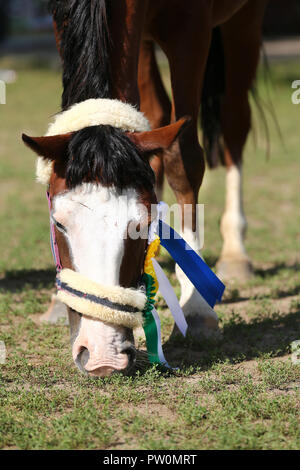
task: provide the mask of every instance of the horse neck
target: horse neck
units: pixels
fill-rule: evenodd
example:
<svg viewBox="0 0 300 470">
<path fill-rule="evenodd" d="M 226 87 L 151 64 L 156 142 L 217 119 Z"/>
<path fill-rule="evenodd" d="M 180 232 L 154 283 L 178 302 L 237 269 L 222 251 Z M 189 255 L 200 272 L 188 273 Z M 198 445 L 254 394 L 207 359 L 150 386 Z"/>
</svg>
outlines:
<svg viewBox="0 0 300 470">
<path fill-rule="evenodd" d="M 111 35 L 114 46 L 111 57 L 111 70 L 112 98 L 127 102 L 135 106 L 139 106 L 138 75 L 138 69 L 139 51 L 147 7 L 147 2 L 138 0 L 127 0 L 124 2 L 111 2 L 111 23 L 110 27 Z"/>
<path fill-rule="evenodd" d="M 139 51 L 147 3 L 139 0 L 127 0 L 123 2 L 110 2 L 106 0 L 97 0 L 96 14 L 101 15 L 101 21 L 92 20 L 92 11 L 86 2 L 85 19 L 95 31 L 91 34 L 87 34 L 85 43 L 82 42 L 82 37 L 77 38 L 63 30 L 64 25 L 67 29 L 68 25 L 60 20 L 56 10 L 53 14 L 55 35 L 57 46 L 63 60 L 64 78 L 63 109 L 71 105 L 89 98 L 105 98 L 118 99 L 139 107 L 138 77 L 138 67 Z M 66 60 L 66 48 L 70 47 L 69 37 L 73 41 L 72 46 L 76 52 L 76 57 L 70 61 Z M 87 51 L 92 55 L 91 60 L 86 61 L 87 68 L 83 69 L 81 54 L 85 55 Z M 98 72 L 100 80 L 94 79 Z M 79 88 L 84 91 L 78 93 Z M 79 69 L 81 74 L 76 73 Z M 98 44 L 95 43 L 97 37 Z"/>
</svg>

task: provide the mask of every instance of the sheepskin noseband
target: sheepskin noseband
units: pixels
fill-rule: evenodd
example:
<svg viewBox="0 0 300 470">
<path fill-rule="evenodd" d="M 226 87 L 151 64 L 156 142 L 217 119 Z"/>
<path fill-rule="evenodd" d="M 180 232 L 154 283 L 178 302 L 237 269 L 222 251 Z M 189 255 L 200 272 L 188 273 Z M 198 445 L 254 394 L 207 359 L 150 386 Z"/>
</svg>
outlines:
<svg viewBox="0 0 300 470">
<path fill-rule="evenodd" d="M 57 276 L 58 299 L 74 310 L 84 315 L 107 322 L 127 327 L 132 329 L 143 325 L 142 313 L 145 307 L 147 300 L 145 293 L 141 290 L 127 288 L 123 288 L 119 286 L 104 286 L 90 280 L 83 276 L 79 273 L 69 269 L 63 269 Z"/>
<path fill-rule="evenodd" d="M 117 100 L 107 99 L 90 99 L 74 105 L 69 109 L 59 114 L 55 117 L 54 122 L 50 124 L 46 136 L 52 136 L 60 134 L 64 134 L 81 130 L 87 127 L 99 125 L 109 125 L 123 130 L 127 132 L 141 132 L 150 130 L 150 126 L 148 121 L 145 116 L 131 105 Z M 52 170 L 52 162 L 42 157 L 38 157 L 36 165 L 36 173 L 37 181 L 43 184 L 49 184 Z"/>
</svg>

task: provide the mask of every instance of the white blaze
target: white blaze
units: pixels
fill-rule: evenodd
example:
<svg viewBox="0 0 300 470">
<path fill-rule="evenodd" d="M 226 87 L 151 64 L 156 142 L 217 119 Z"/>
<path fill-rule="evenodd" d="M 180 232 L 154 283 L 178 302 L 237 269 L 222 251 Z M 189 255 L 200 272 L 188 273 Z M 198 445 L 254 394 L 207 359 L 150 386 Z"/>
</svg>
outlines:
<svg viewBox="0 0 300 470">
<path fill-rule="evenodd" d="M 67 231 L 65 235 L 70 248 L 74 269 L 93 281 L 106 285 L 118 285 L 121 262 L 124 254 L 124 241 L 127 232 L 128 224 L 134 222 L 139 223 L 143 215 L 136 191 L 132 189 L 125 190 L 121 193 L 114 188 L 105 188 L 98 185 L 84 184 L 55 198 L 53 216 L 55 220 L 65 226 Z"/>
<path fill-rule="evenodd" d="M 75 270 L 93 281 L 106 285 L 119 285 L 120 268 L 124 253 L 125 239 L 129 223 L 142 223 L 145 213 L 143 206 L 139 203 L 137 191 L 130 189 L 125 190 L 121 193 L 114 188 L 106 188 L 93 184 L 83 184 L 54 198 L 53 218 L 65 227 L 66 231 L 65 236 L 68 243 L 73 265 Z M 87 358 L 85 349 L 88 350 L 88 360 L 80 363 L 90 373 L 101 376 L 109 375 L 112 370 L 120 370 L 126 368 L 128 363 L 128 356 L 122 353 L 122 348 L 126 337 L 125 328 L 90 318 L 82 315 L 78 332 L 73 345 L 73 357 L 75 361 L 79 354 L 83 351 L 82 359 Z"/>
</svg>

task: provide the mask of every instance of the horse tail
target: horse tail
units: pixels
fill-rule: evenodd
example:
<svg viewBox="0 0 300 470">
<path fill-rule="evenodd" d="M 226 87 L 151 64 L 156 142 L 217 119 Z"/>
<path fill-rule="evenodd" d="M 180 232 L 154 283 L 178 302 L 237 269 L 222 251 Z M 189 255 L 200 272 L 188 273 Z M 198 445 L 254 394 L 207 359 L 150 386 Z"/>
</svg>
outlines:
<svg viewBox="0 0 300 470">
<path fill-rule="evenodd" d="M 207 61 L 205 74 L 203 84 L 201 104 L 201 113 L 200 117 L 203 134 L 203 144 L 206 155 L 206 159 L 209 167 L 212 168 L 218 166 L 219 162 L 224 163 L 221 126 L 221 98 L 225 91 L 225 59 L 220 27 L 213 28 L 211 43 Z"/>
<path fill-rule="evenodd" d="M 264 46 L 262 44 L 261 50 L 262 60 L 261 77 L 261 81 L 264 86 L 264 92 L 265 96 L 263 100 L 258 88 L 257 81 L 256 79 L 253 83 L 250 91 L 257 113 L 257 121 L 264 134 L 265 142 L 266 157 L 269 158 L 271 152 L 270 133 L 267 116 L 272 121 L 284 151 L 286 151 L 284 139 L 281 130 L 272 101 L 272 97 L 270 93 L 270 86 L 272 85 L 273 81 L 268 59 Z M 254 141 L 256 145 L 256 131 L 253 121 L 252 123 L 252 129 L 254 133 Z"/>
<path fill-rule="evenodd" d="M 109 32 L 109 2 L 105 0 L 49 0 L 49 9 L 53 16 L 60 39 L 60 49 L 63 65 L 63 85 L 62 108 L 66 109 L 73 104 L 92 98 L 106 98 L 110 96 L 110 79 L 109 52 L 111 44 Z"/>
<path fill-rule="evenodd" d="M 203 144 L 208 165 L 211 169 L 217 167 L 220 163 L 224 166 L 224 145 L 221 124 L 221 99 L 225 92 L 226 81 L 225 80 L 225 58 L 220 27 L 213 29 L 211 44 L 207 62 L 203 85 L 201 107 L 201 123 L 203 134 Z M 270 145 L 269 130 L 265 110 L 269 112 L 273 119 L 276 129 L 281 141 L 283 142 L 281 131 L 272 104 L 270 96 L 268 96 L 268 101 L 264 103 L 259 93 L 255 79 L 249 91 L 258 115 L 258 121 L 265 135 L 267 158 L 270 153 Z M 267 86 L 270 81 L 270 73 L 266 55 L 263 48 L 263 66 L 262 68 L 264 81 Z M 255 127 L 253 121 L 251 127 L 255 137 Z"/>
</svg>

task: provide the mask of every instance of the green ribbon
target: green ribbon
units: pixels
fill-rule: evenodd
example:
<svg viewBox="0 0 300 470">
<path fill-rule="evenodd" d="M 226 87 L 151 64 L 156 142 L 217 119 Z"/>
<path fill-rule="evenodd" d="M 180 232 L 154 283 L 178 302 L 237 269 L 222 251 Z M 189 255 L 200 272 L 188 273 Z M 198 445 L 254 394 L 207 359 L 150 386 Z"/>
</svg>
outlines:
<svg viewBox="0 0 300 470">
<path fill-rule="evenodd" d="M 146 342 L 148 354 L 149 359 L 151 363 L 162 364 L 159 358 L 158 349 L 158 343 L 159 341 L 157 327 L 155 319 L 152 313 L 152 310 L 154 306 L 156 292 L 155 289 L 155 283 L 153 278 L 151 275 L 144 273 L 142 280 L 145 286 L 147 299 L 147 302 L 143 312 L 144 320 L 143 326 L 146 338 Z"/>
</svg>

